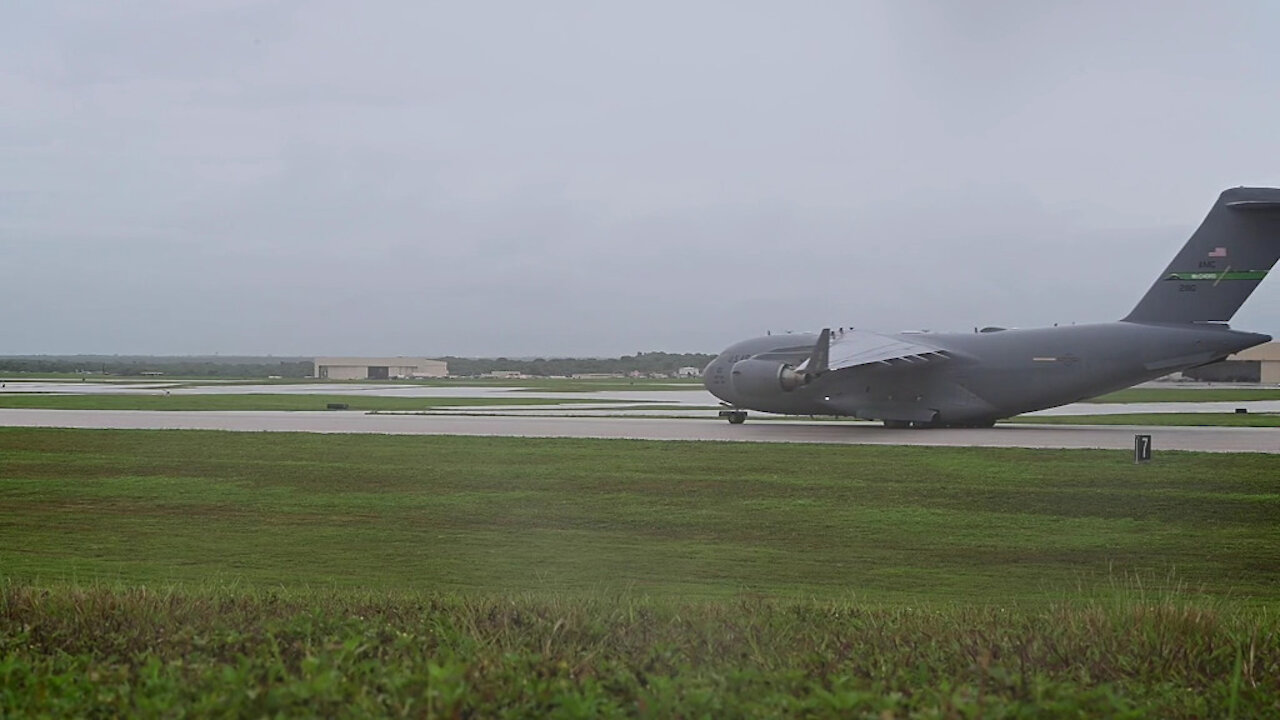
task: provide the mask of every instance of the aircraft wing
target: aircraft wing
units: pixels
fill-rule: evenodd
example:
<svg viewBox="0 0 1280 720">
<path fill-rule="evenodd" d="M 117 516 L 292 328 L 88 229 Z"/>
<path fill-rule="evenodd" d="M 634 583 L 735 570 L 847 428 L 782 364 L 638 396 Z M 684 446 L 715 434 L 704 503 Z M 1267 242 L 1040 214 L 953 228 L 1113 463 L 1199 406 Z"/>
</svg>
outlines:
<svg viewBox="0 0 1280 720">
<path fill-rule="evenodd" d="M 814 363 L 807 361 L 796 370 L 813 372 L 832 371 L 875 364 L 892 365 L 911 365 L 942 361 L 950 358 L 950 353 L 909 336 L 887 335 L 861 330 L 824 331 L 819 343 L 826 339 L 829 345 L 826 351 L 826 367 L 806 367 Z M 823 355 L 816 347 L 813 358 Z"/>
</svg>

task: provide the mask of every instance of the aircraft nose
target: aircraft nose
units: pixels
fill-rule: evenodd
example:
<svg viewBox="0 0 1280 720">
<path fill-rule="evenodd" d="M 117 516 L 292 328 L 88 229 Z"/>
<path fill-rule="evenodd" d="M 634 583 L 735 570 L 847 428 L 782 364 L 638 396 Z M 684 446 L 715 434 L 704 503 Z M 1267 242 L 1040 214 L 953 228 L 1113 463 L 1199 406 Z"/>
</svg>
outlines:
<svg viewBox="0 0 1280 720">
<path fill-rule="evenodd" d="M 730 366 L 726 354 L 722 352 L 703 369 L 703 385 L 713 395 L 726 402 L 732 403 L 729 380 L 730 380 Z"/>
</svg>

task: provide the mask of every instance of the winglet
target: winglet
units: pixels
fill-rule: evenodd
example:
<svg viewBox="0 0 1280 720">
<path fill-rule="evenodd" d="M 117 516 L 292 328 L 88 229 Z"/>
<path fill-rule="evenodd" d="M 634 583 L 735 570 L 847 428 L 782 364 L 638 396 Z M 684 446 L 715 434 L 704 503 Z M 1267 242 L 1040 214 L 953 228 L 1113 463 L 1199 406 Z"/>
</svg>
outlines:
<svg viewBox="0 0 1280 720">
<path fill-rule="evenodd" d="M 801 372 L 814 375 L 826 372 L 829 368 L 829 361 L 831 332 L 830 328 L 824 328 L 811 352 L 810 357 L 795 369 Z"/>
</svg>

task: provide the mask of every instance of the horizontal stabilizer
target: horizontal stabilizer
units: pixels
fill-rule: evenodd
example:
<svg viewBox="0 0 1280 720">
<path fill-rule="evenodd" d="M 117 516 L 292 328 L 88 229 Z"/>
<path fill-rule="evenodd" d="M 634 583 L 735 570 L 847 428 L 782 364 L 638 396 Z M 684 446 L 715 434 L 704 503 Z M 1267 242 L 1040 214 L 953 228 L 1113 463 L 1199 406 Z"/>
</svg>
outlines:
<svg viewBox="0 0 1280 720">
<path fill-rule="evenodd" d="M 1251 200 L 1238 200 L 1225 203 L 1227 207 L 1237 210 L 1256 211 L 1280 211 L 1280 200 L 1272 199 L 1268 200 L 1249 199 Z"/>
</svg>

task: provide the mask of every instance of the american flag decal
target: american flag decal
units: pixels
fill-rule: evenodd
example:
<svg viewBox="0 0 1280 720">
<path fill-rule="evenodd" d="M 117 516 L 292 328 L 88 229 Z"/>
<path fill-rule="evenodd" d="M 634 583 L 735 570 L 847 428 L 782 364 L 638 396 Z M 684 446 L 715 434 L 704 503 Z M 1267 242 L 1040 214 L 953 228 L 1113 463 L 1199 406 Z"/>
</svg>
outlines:
<svg viewBox="0 0 1280 720">
<path fill-rule="evenodd" d="M 1208 253 L 1208 257 L 1215 258 L 1224 258 L 1228 256 L 1227 248 L 1223 247 L 1216 247 Z"/>
</svg>

